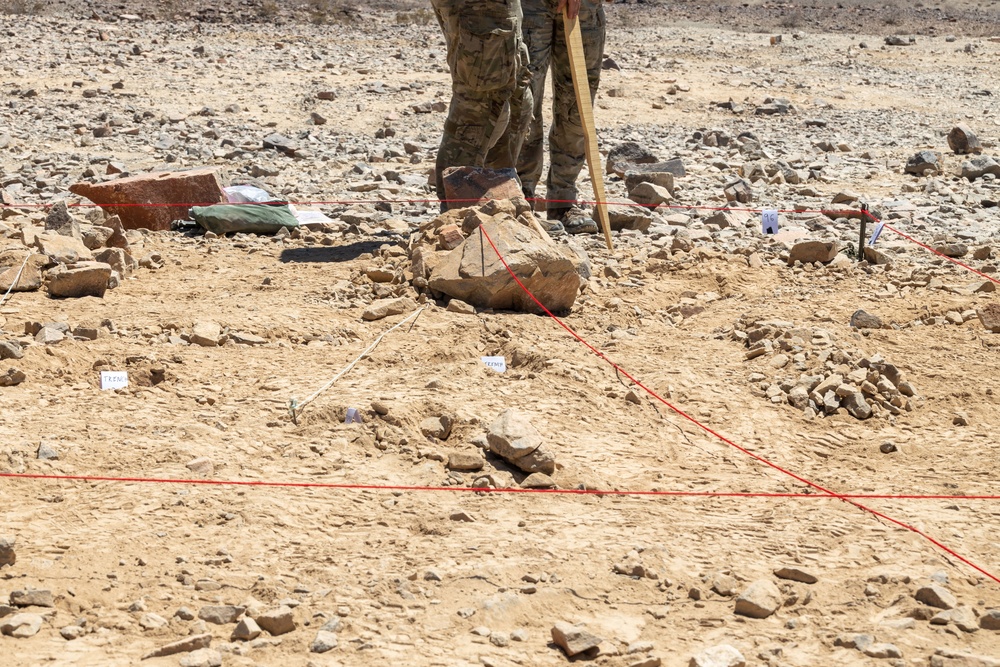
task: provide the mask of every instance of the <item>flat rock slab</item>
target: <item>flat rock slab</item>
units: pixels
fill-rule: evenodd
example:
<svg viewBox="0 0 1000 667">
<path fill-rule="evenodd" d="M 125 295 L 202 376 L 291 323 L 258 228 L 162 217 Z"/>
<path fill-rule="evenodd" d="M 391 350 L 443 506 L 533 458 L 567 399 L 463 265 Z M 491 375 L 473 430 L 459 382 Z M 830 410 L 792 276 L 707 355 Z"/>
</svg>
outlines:
<svg viewBox="0 0 1000 667">
<path fill-rule="evenodd" d="M 583 260 L 569 248 L 552 244 L 537 232 L 511 218 L 498 217 L 480 226 L 492 240 L 497 250 L 480 233 L 474 233 L 458 247 L 441 260 L 431 273 L 429 284 L 432 289 L 478 307 L 538 313 L 543 311 L 512 277 L 497 255 L 498 250 L 523 286 L 551 311 L 567 311 L 572 307 L 580 290 L 581 280 L 578 270 Z"/>
<path fill-rule="evenodd" d="M 65 298 L 77 298 L 87 296 L 103 297 L 108 287 L 112 269 L 110 265 L 98 262 L 79 262 L 71 267 L 59 266 L 47 273 L 48 281 L 47 286 L 51 296 Z"/>
<path fill-rule="evenodd" d="M 71 192 L 89 199 L 98 204 L 110 215 L 117 215 L 125 229 L 143 228 L 161 231 L 170 230 L 172 220 L 186 219 L 191 205 L 208 205 L 227 202 L 215 168 L 199 168 L 185 171 L 158 172 L 130 177 L 99 184 L 77 183 L 70 187 Z M 154 204 L 157 206 L 140 206 L 143 204 Z"/>
<path fill-rule="evenodd" d="M 174 655 L 180 653 L 186 653 L 195 651 L 209 647 L 212 640 L 212 635 L 208 633 L 190 636 L 163 646 L 143 656 L 143 660 L 150 658 Z"/>
<path fill-rule="evenodd" d="M 277 636 L 291 632 L 295 630 L 296 626 L 292 609 L 286 606 L 282 606 L 275 609 L 267 611 L 257 616 L 255 620 L 259 626 L 261 628 L 273 636 Z"/>
</svg>

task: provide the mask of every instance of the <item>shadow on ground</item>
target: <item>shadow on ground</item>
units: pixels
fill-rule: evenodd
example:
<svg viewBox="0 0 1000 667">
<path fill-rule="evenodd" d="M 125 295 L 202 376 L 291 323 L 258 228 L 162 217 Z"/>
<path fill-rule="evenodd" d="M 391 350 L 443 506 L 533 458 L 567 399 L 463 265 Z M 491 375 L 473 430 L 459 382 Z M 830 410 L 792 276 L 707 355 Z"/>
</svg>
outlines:
<svg viewBox="0 0 1000 667">
<path fill-rule="evenodd" d="M 293 248 L 283 250 L 279 258 L 282 263 L 323 263 L 351 261 L 365 253 L 376 253 L 385 242 L 379 241 L 359 241 L 348 245 Z"/>
</svg>

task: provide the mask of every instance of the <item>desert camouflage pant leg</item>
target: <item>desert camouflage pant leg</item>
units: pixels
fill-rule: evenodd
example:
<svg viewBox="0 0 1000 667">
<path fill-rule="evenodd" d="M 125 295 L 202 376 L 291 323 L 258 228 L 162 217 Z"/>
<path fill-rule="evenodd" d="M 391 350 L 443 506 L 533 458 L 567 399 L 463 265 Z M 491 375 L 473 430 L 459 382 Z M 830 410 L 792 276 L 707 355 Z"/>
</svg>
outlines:
<svg viewBox="0 0 1000 667">
<path fill-rule="evenodd" d="M 577 200 L 576 182 L 585 162 L 585 136 L 576 102 L 562 16 L 557 10 L 557 0 L 521 0 L 524 14 L 522 31 L 529 55 L 533 101 L 532 116 L 527 136 L 519 156 L 517 170 L 526 196 L 532 196 L 542 176 L 544 157 L 544 136 L 542 106 L 547 73 L 551 66 L 553 93 L 552 105 L 553 119 L 549 134 L 550 163 L 546 183 L 546 199 L 569 202 Z M 605 15 L 602 0 L 582 0 L 579 18 L 590 91 L 593 100 L 599 85 L 605 42 Z M 569 203 L 549 203 L 547 209 L 567 208 Z"/>
<path fill-rule="evenodd" d="M 437 197 L 445 200 L 442 173 L 445 168 L 456 166 L 483 166 L 497 169 L 514 167 L 531 115 L 530 74 L 527 67 L 527 52 L 521 37 L 521 9 L 519 0 L 431 0 L 445 37 L 452 80 L 452 97 L 436 162 Z"/>
</svg>

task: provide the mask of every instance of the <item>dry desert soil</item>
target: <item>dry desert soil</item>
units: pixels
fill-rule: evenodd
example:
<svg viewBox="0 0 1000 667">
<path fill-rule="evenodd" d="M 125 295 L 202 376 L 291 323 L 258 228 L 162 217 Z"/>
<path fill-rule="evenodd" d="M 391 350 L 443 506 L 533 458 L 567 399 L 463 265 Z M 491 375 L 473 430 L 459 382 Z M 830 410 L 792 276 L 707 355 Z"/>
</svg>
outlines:
<svg viewBox="0 0 1000 667">
<path fill-rule="evenodd" d="M 613 252 L 597 236 L 554 241 L 588 257 L 589 276 L 563 322 L 602 354 L 598 356 L 548 316 L 457 305 L 413 276 L 409 246 L 438 212 L 427 184 L 451 86 L 438 27 L 424 3 L 350 4 L 29 2 L 0 3 L 0 256 L 22 258 L 55 201 L 66 200 L 78 224 L 104 223 L 103 213 L 68 191 L 72 184 L 168 169 L 214 166 L 225 185 L 250 183 L 328 215 L 330 222 L 287 235 L 214 237 L 189 226 L 126 235 L 137 266 L 102 297 L 55 298 L 45 289 L 11 292 L 0 308 L 0 486 L 0 663 L 7 665 L 561 665 L 571 661 L 608 667 L 887 665 L 961 667 L 1000 666 L 999 333 L 995 287 L 1000 166 L 985 159 L 1000 152 L 998 3 L 627 3 L 608 5 L 608 64 L 594 108 L 602 153 L 632 141 L 659 159 L 683 162 L 670 199 L 635 229 L 613 233 Z M 555 463 L 553 474 L 528 481 L 544 492 L 516 493 L 529 475 L 492 452 L 487 433 L 507 409 L 530 421 Z M 868 261 L 856 261 L 861 202 L 889 223 Z M 836 242 L 834 261 L 796 262 L 790 248 L 803 239 Z M 960 123 L 979 137 L 983 156 L 955 155 L 946 137 Z M 753 195 L 724 216 L 725 187 L 742 177 Z M 401 299 L 407 312 L 378 319 L 362 316 L 385 299 Z M 761 210 L 780 210 L 781 238 L 761 235 Z M 101 371 L 128 371 L 128 388 L 101 391 Z M 554 641 L 561 624 L 576 625 L 575 658 Z M 607 174 L 608 197 L 629 203 L 624 179 Z M 367 347 L 421 306 L 422 311 L 351 367 Z M 293 420 L 288 410 L 349 368 Z M 294 144 L 285 154 L 262 145 L 275 132 Z M 909 174 L 905 166 L 922 150 L 932 163 Z M 482 356 L 504 356 L 506 372 L 488 369 Z M 858 309 L 878 318 L 881 327 L 853 320 Z M 955 255 L 962 267 L 915 242 Z M 145 658 L 180 641 L 178 653 Z M 353 407 L 363 423 L 343 423 Z"/>
</svg>

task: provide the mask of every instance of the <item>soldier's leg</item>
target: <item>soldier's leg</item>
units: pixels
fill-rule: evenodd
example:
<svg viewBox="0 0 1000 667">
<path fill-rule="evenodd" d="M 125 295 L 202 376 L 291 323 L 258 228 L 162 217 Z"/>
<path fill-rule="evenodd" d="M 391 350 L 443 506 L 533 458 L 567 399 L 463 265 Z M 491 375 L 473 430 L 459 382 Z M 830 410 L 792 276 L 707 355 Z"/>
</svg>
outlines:
<svg viewBox="0 0 1000 667">
<path fill-rule="evenodd" d="M 534 197 L 535 189 L 542 176 L 544 157 L 543 103 L 545 87 L 555 35 L 555 29 L 562 26 L 556 24 L 556 0 L 522 0 L 522 7 L 524 14 L 522 33 L 528 53 L 531 78 L 531 90 L 533 101 L 527 133 L 518 158 L 517 169 L 526 197 Z"/>
<path fill-rule="evenodd" d="M 550 162 L 547 180 L 548 200 L 561 200 L 568 203 L 551 203 L 548 209 L 567 209 L 577 198 L 576 182 L 585 162 L 585 137 L 572 82 L 572 75 L 562 21 L 560 17 L 552 59 L 553 95 L 553 122 L 549 132 Z M 582 0 L 579 20 L 591 98 L 593 102 L 599 85 L 605 41 L 605 15 L 601 0 Z"/>
<path fill-rule="evenodd" d="M 438 199 L 445 200 L 442 171 L 451 166 L 482 166 L 489 150 L 503 134 L 510 112 L 509 100 L 517 84 L 517 73 L 519 30 L 517 0 L 431 0 L 446 40 L 449 66 L 452 77 L 452 97 L 435 165 Z M 442 211 L 449 207 L 442 202 Z"/>
</svg>

